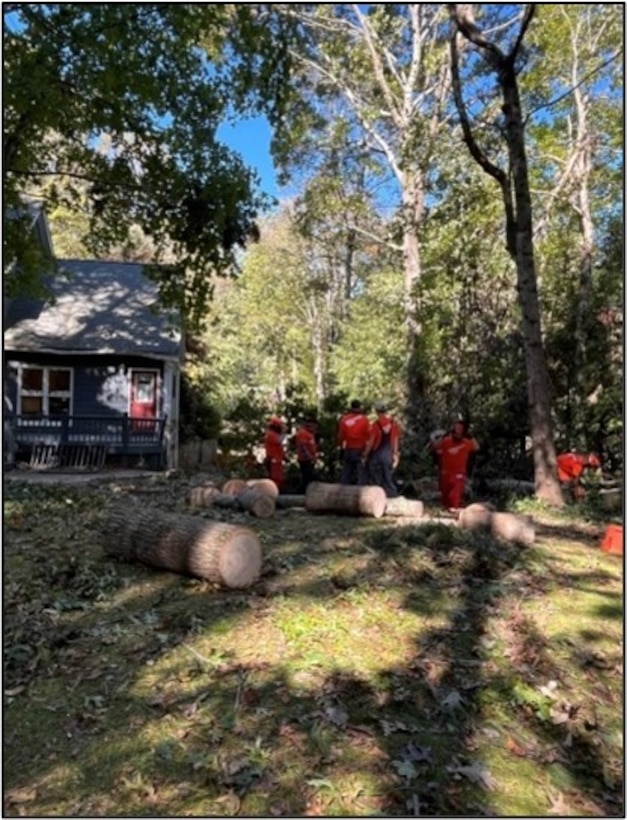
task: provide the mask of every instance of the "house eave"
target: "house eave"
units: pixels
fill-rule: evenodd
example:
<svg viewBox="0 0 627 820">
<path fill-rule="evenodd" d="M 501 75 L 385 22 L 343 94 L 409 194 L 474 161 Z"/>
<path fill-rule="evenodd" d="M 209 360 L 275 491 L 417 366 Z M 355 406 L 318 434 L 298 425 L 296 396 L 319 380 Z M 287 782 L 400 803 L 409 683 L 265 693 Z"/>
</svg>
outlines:
<svg viewBox="0 0 627 820">
<path fill-rule="evenodd" d="M 154 360 L 171 362 L 180 364 L 182 360 L 181 355 L 170 354 L 155 352 L 148 352 L 140 350 L 117 350 L 109 347 L 88 350 L 84 349 L 62 349 L 43 346 L 34 348 L 26 347 L 15 347 L 5 345 L 4 350 L 5 354 L 18 355 L 22 353 L 35 354 L 46 354 L 58 356 L 74 356 L 83 357 L 97 355 L 106 355 L 126 357 L 139 357 Z"/>
</svg>

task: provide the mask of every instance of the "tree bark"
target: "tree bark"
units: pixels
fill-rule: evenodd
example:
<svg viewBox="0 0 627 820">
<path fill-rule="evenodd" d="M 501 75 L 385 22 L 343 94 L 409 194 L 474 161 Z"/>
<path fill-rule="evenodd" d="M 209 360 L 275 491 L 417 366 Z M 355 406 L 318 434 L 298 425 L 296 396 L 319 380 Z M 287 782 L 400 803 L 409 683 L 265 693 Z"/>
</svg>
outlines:
<svg viewBox="0 0 627 820">
<path fill-rule="evenodd" d="M 518 294 L 522 315 L 522 330 L 524 345 L 529 419 L 534 467 L 534 483 L 537 497 L 557 506 L 564 502 L 556 471 L 556 459 L 550 411 L 550 390 L 542 334 L 533 241 L 533 224 L 522 112 L 514 63 L 525 32 L 533 16 L 533 5 L 527 7 L 516 44 L 510 54 L 504 55 L 495 44 L 487 40 L 475 23 L 469 5 L 449 4 L 454 30 L 451 48 L 454 97 L 466 143 L 472 156 L 484 170 L 498 181 L 502 191 L 506 217 L 506 240 L 508 251 L 516 265 Z M 502 96 L 509 164 L 508 174 L 491 163 L 476 143 L 468 119 L 461 91 L 456 40 L 458 32 L 475 45 L 496 73 Z"/>
<path fill-rule="evenodd" d="M 165 514 L 155 510 L 139 510 L 120 509 L 112 512 L 107 519 L 103 531 L 103 546 L 106 553 L 131 562 L 138 561 L 147 565 L 205 579 L 230 588 L 242 588 L 250 586 L 259 578 L 262 560 L 261 544 L 255 533 L 248 528 L 230 525 L 220 522 L 210 522 L 194 517 Z"/>
<path fill-rule="evenodd" d="M 379 519 L 384 514 L 387 500 L 385 492 L 380 486 L 351 486 L 318 482 L 313 482 L 308 485 L 305 497 L 305 505 L 307 510 L 311 512 L 334 512 L 355 515 L 371 516 Z"/>
</svg>

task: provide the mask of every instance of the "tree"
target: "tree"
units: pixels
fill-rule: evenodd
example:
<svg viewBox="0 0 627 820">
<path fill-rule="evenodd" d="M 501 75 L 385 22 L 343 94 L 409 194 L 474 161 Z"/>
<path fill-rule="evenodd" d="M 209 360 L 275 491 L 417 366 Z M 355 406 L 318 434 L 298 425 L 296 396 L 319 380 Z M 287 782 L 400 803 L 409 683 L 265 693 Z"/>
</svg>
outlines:
<svg viewBox="0 0 627 820">
<path fill-rule="evenodd" d="M 284 40 L 284 23 L 274 24 L 271 15 L 259 5 L 143 4 L 48 4 L 18 3 L 4 5 L 4 121 L 3 154 L 5 282 L 8 292 L 15 292 L 32 279 L 40 261 L 29 256 L 28 222 L 20 218 L 23 196 L 37 191 L 51 209 L 61 202 L 73 210 L 86 194 L 90 234 L 84 239 L 92 253 L 103 253 L 112 244 L 125 242 L 130 224 L 136 224 L 154 242 L 156 263 L 167 246 L 175 251 L 177 263 L 151 271 L 158 280 L 164 301 L 182 308 L 185 317 L 192 322 L 200 318 L 211 293 L 209 274 L 230 271 L 239 249 L 256 233 L 255 216 L 266 200 L 255 192 L 256 178 L 239 157 L 216 140 L 216 128 L 225 115 L 263 109 L 274 123 L 280 115 L 288 61 Z M 60 188 L 53 183 L 61 177 L 84 184 Z"/>
<path fill-rule="evenodd" d="M 425 369 L 420 366 L 420 307 L 417 300 L 418 286 L 422 272 L 420 239 L 426 216 L 426 197 L 441 131 L 447 122 L 446 100 L 449 87 L 449 71 L 442 26 L 445 21 L 444 9 L 437 4 L 405 4 L 339 4 L 283 5 L 284 16 L 297 22 L 302 36 L 291 51 L 294 63 L 295 91 L 299 96 L 286 112 L 289 126 L 276 136 L 275 144 L 278 161 L 287 167 L 306 153 L 328 152 L 331 138 L 333 150 L 344 152 L 360 144 L 363 168 L 371 184 L 386 182 L 389 190 L 394 187 L 393 206 L 397 215 L 398 237 L 379 235 L 382 245 L 393 241 L 400 257 L 404 279 L 404 323 L 406 330 L 405 371 L 408 411 L 412 424 L 424 424 Z"/>
<path fill-rule="evenodd" d="M 504 51 L 479 28 L 475 21 L 471 5 L 449 4 L 452 25 L 451 50 L 454 97 L 462 128 L 464 140 L 472 157 L 499 184 L 505 209 L 507 249 L 516 266 L 518 294 L 522 320 L 529 413 L 536 493 L 539 498 L 556 505 L 564 503 L 556 472 L 556 458 L 552 426 L 549 382 L 543 342 L 533 242 L 533 223 L 525 142 L 524 117 L 517 78 L 523 40 L 536 11 L 533 4 L 526 5 L 508 51 Z M 459 38 L 473 45 L 495 76 L 502 101 L 503 120 L 499 127 L 506 143 L 508 163 L 507 170 L 494 163 L 480 146 L 471 125 L 462 91 Z"/>
</svg>

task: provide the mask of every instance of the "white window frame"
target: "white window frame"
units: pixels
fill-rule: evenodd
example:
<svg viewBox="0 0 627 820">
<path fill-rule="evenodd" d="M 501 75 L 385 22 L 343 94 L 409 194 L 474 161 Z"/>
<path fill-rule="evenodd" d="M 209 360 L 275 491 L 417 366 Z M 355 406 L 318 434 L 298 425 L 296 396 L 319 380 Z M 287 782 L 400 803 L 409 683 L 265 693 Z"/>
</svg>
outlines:
<svg viewBox="0 0 627 820">
<path fill-rule="evenodd" d="M 17 393 L 17 415 L 22 416 L 22 400 L 23 396 L 33 396 L 42 398 L 42 416 L 49 416 L 49 405 L 51 397 L 69 398 L 68 416 L 72 416 L 73 412 L 74 378 L 74 368 L 70 367 L 53 365 L 44 365 L 24 363 L 20 363 L 18 368 Z M 57 391 L 50 391 L 50 370 L 61 371 L 67 371 L 70 375 L 70 386 L 69 390 Z M 37 369 L 43 371 L 42 380 L 42 390 L 32 390 L 23 388 L 23 371 L 28 369 L 33 370 Z"/>
</svg>

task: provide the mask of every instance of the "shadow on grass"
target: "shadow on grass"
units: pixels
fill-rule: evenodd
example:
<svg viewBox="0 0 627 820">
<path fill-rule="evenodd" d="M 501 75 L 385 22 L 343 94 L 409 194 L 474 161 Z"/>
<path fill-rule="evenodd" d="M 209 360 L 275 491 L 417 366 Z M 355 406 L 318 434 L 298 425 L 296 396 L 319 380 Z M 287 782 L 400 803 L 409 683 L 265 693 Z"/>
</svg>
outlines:
<svg viewBox="0 0 627 820">
<path fill-rule="evenodd" d="M 5 689 L 16 691 L 5 710 L 6 785 L 15 798 L 19 790 L 41 789 L 50 814 L 57 805 L 74 814 L 110 813 L 112 805 L 125 815 L 237 815 L 374 814 L 489 815 L 494 812 L 491 746 L 505 747 L 513 762 L 547 767 L 547 781 L 569 796 L 576 811 L 620 816 L 621 782 L 602 740 L 603 730 L 595 713 L 583 713 L 564 671 L 551 658 L 546 641 L 520 606 L 522 599 L 541 602 L 548 586 L 565 580 L 545 561 L 545 575 L 527 569 L 534 552 L 442 527 L 407 528 L 354 524 L 346 567 L 325 573 L 325 557 L 335 546 L 324 542 L 313 552 L 303 524 L 300 548 L 285 554 L 269 549 L 261 584 L 246 592 L 215 591 L 201 582 L 93 558 L 56 577 L 42 554 L 32 572 L 63 587 L 67 606 L 99 602 L 101 610 L 68 610 L 70 617 L 40 622 L 35 630 L 6 667 Z M 300 684 L 291 664 L 241 660 L 227 652 L 198 654 L 192 647 L 197 636 L 225 635 L 233 625 L 289 599 L 352 606 L 353 592 L 367 608 L 368 595 L 388 589 L 398 596 L 400 610 L 421 617 L 428 626 L 415 636 L 408 658 L 366 675 L 340 668 L 330 673 L 302 663 Z M 31 611 L 17 589 L 8 606 L 11 626 Z M 583 663 L 606 703 L 614 697 L 594 665 Z M 317 567 L 310 581 L 289 581 L 291 573 L 314 559 Z M 576 583 L 603 584 L 603 573 L 577 573 Z M 89 573 L 105 572 L 115 565 L 105 592 Z M 39 704 L 29 703 L 30 723 L 22 721 L 21 698 L 39 697 Z M 125 593 L 121 606 L 106 609 L 106 594 Z M 8 815 L 27 807 L 28 801 L 8 800 Z M 551 680 L 560 684 L 545 697 L 537 690 Z M 528 813 L 549 813 L 550 801 L 544 806 L 528 805 Z M 42 594 L 41 605 L 58 603 L 59 596 Z M 511 718 L 505 735 L 498 726 L 504 715 Z M 506 734 L 519 726 L 525 741 Z M 569 661 L 583 667 L 574 646 Z M 327 526 L 309 518 L 306 527 Z"/>
</svg>

